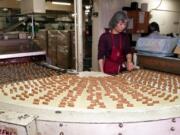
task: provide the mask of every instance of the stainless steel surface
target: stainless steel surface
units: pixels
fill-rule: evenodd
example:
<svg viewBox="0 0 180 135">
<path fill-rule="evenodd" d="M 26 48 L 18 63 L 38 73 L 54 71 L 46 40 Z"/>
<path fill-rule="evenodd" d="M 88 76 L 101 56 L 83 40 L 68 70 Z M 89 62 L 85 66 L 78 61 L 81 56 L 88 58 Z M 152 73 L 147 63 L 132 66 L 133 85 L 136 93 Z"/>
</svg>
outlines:
<svg viewBox="0 0 180 135">
<path fill-rule="evenodd" d="M 35 56 L 42 55 L 46 55 L 46 52 L 44 51 L 39 51 L 37 52 L 28 52 L 22 53 L 8 54 L 2 54 L 0 55 L 0 59 L 6 59 L 15 58 L 24 57 Z"/>
</svg>

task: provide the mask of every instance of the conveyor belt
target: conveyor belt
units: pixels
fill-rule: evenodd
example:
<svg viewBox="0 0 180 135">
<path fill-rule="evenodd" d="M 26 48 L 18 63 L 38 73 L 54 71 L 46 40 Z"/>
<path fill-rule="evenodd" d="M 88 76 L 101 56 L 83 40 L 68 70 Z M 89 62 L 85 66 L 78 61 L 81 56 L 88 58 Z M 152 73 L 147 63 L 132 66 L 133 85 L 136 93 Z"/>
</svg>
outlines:
<svg viewBox="0 0 180 135">
<path fill-rule="evenodd" d="M 31 107 L 35 108 L 31 113 L 38 113 L 41 119 L 51 119 L 55 120 L 58 117 L 65 121 L 94 122 L 104 122 L 127 121 L 135 121 L 161 119 L 176 117 L 180 117 L 180 99 L 179 95 L 180 91 L 180 76 L 147 70 L 138 70 L 131 72 L 126 72 L 116 76 L 112 76 L 96 77 L 97 72 L 91 72 L 92 76 L 90 75 L 81 77 L 77 75 L 64 74 L 60 75 L 56 72 L 42 67 L 32 63 L 25 63 L 23 64 L 18 64 L 2 66 L 0 68 L 1 72 L 0 73 L 0 97 L 1 106 L 5 108 L 8 106 L 12 109 L 11 103 L 15 107 L 25 111 L 29 110 Z M 55 111 L 61 112 L 61 116 L 56 116 Z M 73 120 L 72 118 L 75 114 L 78 118 Z M 40 111 L 46 112 L 43 115 Z"/>
</svg>

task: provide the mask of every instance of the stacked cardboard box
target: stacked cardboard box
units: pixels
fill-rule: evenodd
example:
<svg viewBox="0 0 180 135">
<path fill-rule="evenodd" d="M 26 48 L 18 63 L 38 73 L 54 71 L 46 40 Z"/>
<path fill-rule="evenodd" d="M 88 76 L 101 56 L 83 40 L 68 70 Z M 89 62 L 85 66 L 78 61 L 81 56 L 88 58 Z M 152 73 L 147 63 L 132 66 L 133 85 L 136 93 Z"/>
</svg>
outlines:
<svg viewBox="0 0 180 135">
<path fill-rule="evenodd" d="M 56 67 L 57 61 L 57 31 L 48 31 L 48 56 L 50 64 L 55 65 Z"/>
<path fill-rule="evenodd" d="M 3 38 L 3 34 L 1 32 L 0 34 L 0 40 L 4 39 Z"/>
<path fill-rule="evenodd" d="M 70 49 L 70 67 L 73 69 L 75 69 L 75 32 L 74 31 L 70 31 L 71 38 Z"/>
<path fill-rule="evenodd" d="M 40 32 L 39 30 L 37 34 L 36 32 L 36 36 L 34 40 L 34 43 L 43 50 L 47 52 L 47 30 L 40 30 Z"/>
<path fill-rule="evenodd" d="M 31 48 L 30 47 L 30 41 L 28 40 L 10 39 L 12 40 L 0 40 L 0 54 L 12 54 L 16 53 L 29 52 Z"/>
<path fill-rule="evenodd" d="M 70 62 L 71 53 L 70 52 L 71 36 L 70 32 L 68 31 L 51 30 L 49 30 L 48 33 L 48 56 L 50 64 L 57 66 L 61 68 L 65 68 L 66 69 L 71 67 Z"/>
<path fill-rule="evenodd" d="M 71 39 L 70 36 L 70 32 L 68 31 L 57 31 L 57 66 L 61 68 L 65 68 L 66 69 L 70 67 L 70 43 Z"/>
<path fill-rule="evenodd" d="M 75 54 L 76 56 L 75 51 L 76 53 L 75 46 L 75 31 L 70 31 L 71 38 L 70 43 L 70 68 L 75 69 L 76 58 Z M 83 58 L 86 58 L 86 56 L 90 56 L 89 55 L 91 51 L 91 50 L 88 45 L 86 41 L 84 39 L 87 39 L 85 37 L 85 33 L 84 31 L 82 36 L 83 36 Z"/>
</svg>

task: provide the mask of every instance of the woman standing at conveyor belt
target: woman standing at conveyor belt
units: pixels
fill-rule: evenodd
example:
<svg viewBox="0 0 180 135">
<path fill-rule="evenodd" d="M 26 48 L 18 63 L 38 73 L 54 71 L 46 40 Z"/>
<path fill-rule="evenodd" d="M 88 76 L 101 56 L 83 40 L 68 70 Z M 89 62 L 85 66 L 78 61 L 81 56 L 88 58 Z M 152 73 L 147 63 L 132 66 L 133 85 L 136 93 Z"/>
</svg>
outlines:
<svg viewBox="0 0 180 135">
<path fill-rule="evenodd" d="M 117 74 L 123 70 L 125 68 L 129 71 L 131 71 L 132 70 L 134 66 L 132 62 L 132 56 L 131 52 L 130 41 L 129 36 L 123 31 L 126 29 L 128 21 L 128 18 L 126 14 L 122 11 L 119 11 L 114 14 L 109 23 L 109 28 L 111 29 L 103 33 L 100 37 L 98 47 L 98 59 L 99 63 L 100 71 L 109 74 L 113 74 L 113 75 Z"/>
</svg>

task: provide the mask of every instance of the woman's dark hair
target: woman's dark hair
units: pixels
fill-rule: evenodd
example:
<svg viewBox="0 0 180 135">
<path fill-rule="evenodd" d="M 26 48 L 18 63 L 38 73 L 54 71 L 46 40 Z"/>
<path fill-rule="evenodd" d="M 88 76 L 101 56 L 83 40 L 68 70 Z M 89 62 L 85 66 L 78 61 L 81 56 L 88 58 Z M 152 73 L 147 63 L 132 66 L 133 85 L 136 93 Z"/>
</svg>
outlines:
<svg viewBox="0 0 180 135">
<path fill-rule="evenodd" d="M 151 33 L 155 31 L 160 32 L 159 26 L 157 22 L 152 22 L 151 24 L 150 22 L 149 29 L 149 33 Z"/>
<path fill-rule="evenodd" d="M 109 28 L 111 29 L 115 28 L 115 27 L 119 21 L 123 21 L 124 22 L 128 20 L 128 18 L 125 12 L 121 11 L 119 11 L 115 13 L 112 17 L 109 23 Z"/>
</svg>

